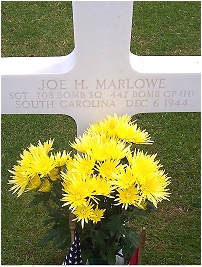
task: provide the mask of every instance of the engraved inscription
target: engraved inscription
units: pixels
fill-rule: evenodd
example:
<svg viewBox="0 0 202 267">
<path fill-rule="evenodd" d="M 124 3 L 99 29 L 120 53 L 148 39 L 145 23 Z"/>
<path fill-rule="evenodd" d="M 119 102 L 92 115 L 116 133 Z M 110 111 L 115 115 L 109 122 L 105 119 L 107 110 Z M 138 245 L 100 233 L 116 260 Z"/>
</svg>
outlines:
<svg viewBox="0 0 202 267">
<path fill-rule="evenodd" d="M 188 106 L 194 96 L 194 90 L 183 90 L 179 91 L 173 90 L 169 90 L 166 86 L 166 79 L 162 78 L 149 78 L 139 79 L 96 79 L 90 82 L 83 79 L 69 80 L 62 79 L 58 80 L 52 79 L 44 79 L 40 80 L 34 91 L 26 90 L 8 93 L 8 99 L 15 102 L 14 103 L 16 109 L 51 109 L 58 108 L 62 110 L 65 109 L 75 109 L 104 108 L 125 107 L 126 110 L 134 107 L 139 108 L 145 108 L 145 111 L 149 109 L 154 110 L 159 108 L 167 110 L 173 107 L 182 107 Z"/>
<path fill-rule="evenodd" d="M 96 83 L 96 89 L 134 89 L 153 88 L 151 89 L 158 88 L 165 88 L 165 79 L 137 79 L 132 81 L 131 79 L 125 79 L 113 80 L 108 81 L 105 79 L 103 80 L 97 80 Z"/>
<path fill-rule="evenodd" d="M 60 89 L 66 89 L 65 80 L 58 80 L 60 81 L 54 80 L 42 80 L 41 82 L 41 86 L 37 88 L 40 90 L 46 89 L 46 88 L 51 90 Z"/>
<path fill-rule="evenodd" d="M 26 108 L 24 109 L 32 108 L 37 109 L 41 108 L 46 109 L 54 108 L 54 101 L 21 101 L 23 102 L 19 101 L 16 101 L 16 108 Z"/>
</svg>

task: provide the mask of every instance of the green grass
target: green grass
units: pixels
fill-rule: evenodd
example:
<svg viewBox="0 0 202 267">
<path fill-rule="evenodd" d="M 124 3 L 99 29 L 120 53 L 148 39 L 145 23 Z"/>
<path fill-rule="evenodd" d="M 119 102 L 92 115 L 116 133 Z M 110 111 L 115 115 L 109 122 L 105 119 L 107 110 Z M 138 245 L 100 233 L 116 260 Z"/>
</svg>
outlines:
<svg viewBox="0 0 202 267">
<path fill-rule="evenodd" d="M 148 148 L 148 152 L 153 153 L 157 152 L 157 157 L 162 163 L 172 182 L 170 186 L 171 190 L 170 202 L 165 201 L 159 204 L 158 211 L 151 214 L 151 216 L 141 217 L 137 217 L 136 220 L 132 221 L 131 225 L 140 230 L 143 225 L 147 228 L 147 236 L 146 247 L 143 259 L 143 264 L 155 265 L 159 265 L 163 264 L 168 265 L 175 264 L 173 265 L 200 264 L 200 246 L 201 242 L 200 237 L 200 228 L 201 224 L 200 219 L 201 212 L 200 173 L 200 113 L 167 113 L 163 114 L 142 114 L 135 116 L 138 120 L 139 124 L 146 128 L 151 134 L 155 143 Z"/>
<path fill-rule="evenodd" d="M 40 1 L 40 3 L 36 1 L 12 1 L 12 3 L 3 0 L 2 5 L 2 56 L 27 56 L 25 57 L 33 56 L 57 56 L 70 53 L 74 49 L 73 32 L 72 9 L 71 2 L 58 2 Z"/>
<path fill-rule="evenodd" d="M 171 194 L 170 201 L 163 201 L 159 206 L 159 212 L 153 212 L 151 216 L 139 217 L 129 223 L 138 230 L 143 226 L 147 226 L 147 239 L 143 259 L 143 264 L 158 265 L 166 264 L 183 265 L 200 264 L 200 226 L 200 202 L 200 113 L 160 113 L 158 114 L 140 114 L 135 116 L 139 125 L 150 133 L 154 144 L 148 147 L 149 153 L 157 153 L 158 157 L 171 178 Z M 7 184 L 9 177 L 7 169 L 11 169 L 19 158 L 19 154 L 31 143 L 37 144 L 39 140 L 44 141 L 50 138 L 55 138 L 54 146 L 56 150 L 70 149 L 69 142 L 73 140 L 76 133 L 76 126 L 74 120 L 67 116 L 59 115 L 2 115 L 2 140 L 1 144 L 2 160 L 2 193 L 1 197 L 2 203 L 2 221 L 1 265 L 46 265 L 61 264 L 66 251 L 61 251 L 54 248 L 49 244 L 41 248 L 37 246 L 38 241 L 44 236 L 46 230 L 43 226 L 43 219 L 45 212 L 43 207 L 28 208 L 29 201 L 33 198 L 31 194 L 25 194 L 18 198 L 10 192 Z M 72 10 L 70 2 L 35 2 L 29 1 L 23 2 L 4 1 L 2 5 L 2 56 L 55 56 L 69 54 L 73 49 L 74 45 L 73 41 Z M 157 2 L 135 2 L 131 46 L 131 51 L 139 55 L 200 55 L 200 2 L 191 1 Z"/>
<path fill-rule="evenodd" d="M 16 265 L 27 264 L 48 264 L 46 265 L 60 264 L 64 256 L 65 252 L 62 252 L 53 248 L 51 244 L 43 248 L 38 247 L 38 242 L 45 234 L 46 230 L 43 226 L 43 223 L 45 211 L 42 206 L 31 208 L 27 207 L 32 198 L 32 194 L 28 194 L 22 195 L 19 199 L 8 191 L 10 187 L 7 184 L 9 177 L 7 169 L 11 169 L 18 159 L 20 154 L 30 143 L 37 144 L 38 140 L 45 141 L 51 138 L 55 139 L 54 145 L 55 151 L 64 150 L 70 150 L 69 142 L 73 142 L 76 132 L 76 126 L 74 120 L 67 116 L 57 115 L 2 115 L 2 120 L 1 124 L 2 130 L 2 140 L 1 147 L 2 153 L 1 157 L 2 161 L 2 196 L 2 244 L 1 248 L 2 252 L 2 264 Z"/>
<path fill-rule="evenodd" d="M 135 0 L 134 8 L 133 27 L 132 34 L 131 51 L 136 54 L 145 55 L 179 55 L 200 55 L 200 50 L 201 16 L 200 18 L 201 10 L 200 8 L 201 2 L 189 1 L 184 2 L 178 1 L 156 1 L 152 2 L 148 1 L 140 2 Z"/>
</svg>

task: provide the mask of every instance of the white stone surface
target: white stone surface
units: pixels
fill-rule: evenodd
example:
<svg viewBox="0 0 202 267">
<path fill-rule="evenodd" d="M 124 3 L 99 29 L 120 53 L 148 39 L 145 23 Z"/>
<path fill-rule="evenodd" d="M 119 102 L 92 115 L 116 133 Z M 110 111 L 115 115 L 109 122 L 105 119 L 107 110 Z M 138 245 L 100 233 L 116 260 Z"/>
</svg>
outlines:
<svg viewBox="0 0 202 267">
<path fill-rule="evenodd" d="M 78 129 L 78 136 L 92 122 L 104 118 L 106 114 L 124 114 L 133 115 L 138 113 L 161 112 L 200 112 L 201 88 L 200 77 L 201 70 L 200 57 L 196 56 L 135 56 L 130 51 L 130 43 L 133 2 L 123 1 L 74 1 L 73 6 L 75 49 L 67 56 L 58 57 L 2 58 L 1 62 L 2 70 L 2 114 L 68 114 L 76 120 Z"/>
</svg>

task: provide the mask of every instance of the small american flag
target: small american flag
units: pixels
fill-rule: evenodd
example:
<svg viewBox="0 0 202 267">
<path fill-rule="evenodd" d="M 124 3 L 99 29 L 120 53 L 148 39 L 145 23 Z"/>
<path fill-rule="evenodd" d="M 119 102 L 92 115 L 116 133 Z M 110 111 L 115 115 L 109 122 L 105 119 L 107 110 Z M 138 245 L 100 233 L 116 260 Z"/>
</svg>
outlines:
<svg viewBox="0 0 202 267">
<path fill-rule="evenodd" d="M 66 255 L 65 259 L 62 264 L 63 265 L 78 265 L 82 264 L 81 252 L 81 248 L 80 239 L 77 231 L 75 231 L 75 235 L 74 242 L 73 241 L 72 245 L 69 250 L 67 255 Z"/>
<path fill-rule="evenodd" d="M 129 265 L 138 265 L 138 260 L 139 246 L 134 253 L 129 263 Z"/>
</svg>

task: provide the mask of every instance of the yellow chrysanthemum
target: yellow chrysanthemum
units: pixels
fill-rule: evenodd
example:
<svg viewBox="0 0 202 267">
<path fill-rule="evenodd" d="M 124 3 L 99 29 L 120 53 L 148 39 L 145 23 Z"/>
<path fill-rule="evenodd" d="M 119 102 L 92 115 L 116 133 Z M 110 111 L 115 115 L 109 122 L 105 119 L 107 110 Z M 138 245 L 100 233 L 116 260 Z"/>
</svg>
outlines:
<svg viewBox="0 0 202 267">
<path fill-rule="evenodd" d="M 48 179 L 43 179 L 42 183 L 39 189 L 37 190 L 40 192 L 47 192 L 51 191 L 51 185 Z"/>
<path fill-rule="evenodd" d="M 63 181 L 63 183 L 69 182 L 68 183 L 68 185 L 70 181 L 69 177 L 69 173 L 71 172 L 67 171 L 65 172 L 61 171 L 61 177 Z"/>
<path fill-rule="evenodd" d="M 69 178 L 69 172 L 60 172 L 62 180 L 62 182 L 61 182 L 64 189 L 65 187 L 65 190 L 63 191 L 67 192 L 67 190 L 71 184 L 72 183 L 70 179 Z"/>
<path fill-rule="evenodd" d="M 20 189 L 18 196 L 22 194 L 26 188 L 25 184 L 30 182 L 29 186 L 26 190 L 33 190 L 30 188 L 34 188 L 38 186 L 35 184 L 39 184 L 39 179 L 37 183 L 30 180 L 31 179 L 36 179 L 37 175 L 41 175 L 41 177 L 48 175 L 53 168 L 55 167 L 53 158 L 49 158 L 47 154 L 52 148 L 53 140 L 49 140 L 43 144 L 41 144 L 40 140 L 38 146 L 34 146 L 31 144 L 27 151 L 26 149 L 25 149 L 20 156 L 21 160 L 18 160 L 18 167 L 17 166 L 14 168 L 18 168 L 18 179 L 16 180 L 15 178 L 16 184 L 16 188 Z M 19 168 L 20 170 L 20 175 L 19 172 Z M 24 183 L 23 181 L 24 178 Z"/>
<path fill-rule="evenodd" d="M 112 174 L 120 172 L 119 171 L 120 167 L 119 162 L 120 164 L 120 160 L 117 160 L 107 159 L 103 162 L 99 162 L 96 166 L 96 169 L 99 173 L 100 176 L 108 180 L 112 179 Z"/>
<path fill-rule="evenodd" d="M 170 190 L 166 187 L 171 183 L 170 181 L 170 177 L 167 177 L 167 175 L 159 175 L 159 177 L 156 177 L 158 181 L 158 189 L 154 194 L 154 196 L 157 202 L 161 202 L 163 200 L 169 200 L 169 198 L 171 194 L 172 193 L 168 192 Z"/>
<path fill-rule="evenodd" d="M 33 160 L 31 166 L 31 170 L 33 170 L 33 174 L 36 173 L 40 174 L 42 178 L 43 177 L 49 175 L 52 170 L 56 167 L 55 161 L 53 156 L 41 155 L 35 155 L 37 156 L 33 156 Z"/>
<path fill-rule="evenodd" d="M 93 134 L 97 133 L 101 135 L 103 134 L 107 135 L 111 137 L 115 137 L 117 133 L 116 131 L 117 115 L 114 116 L 116 117 L 108 116 L 107 115 L 107 119 L 104 119 L 97 122 L 93 124 L 91 124 L 87 131 L 89 133 L 93 133 Z"/>
<path fill-rule="evenodd" d="M 73 158 L 70 157 L 68 161 L 66 163 L 66 167 L 69 172 L 71 172 L 74 167 L 74 163 L 73 165 L 74 161 Z"/>
<path fill-rule="evenodd" d="M 14 185 L 9 189 L 9 191 L 13 191 L 13 194 L 17 192 L 18 190 L 17 196 L 19 197 L 25 190 L 30 180 L 29 176 L 23 173 L 22 167 L 17 165 L 13 167 L 13 170 L 9 170 L 10 173 L 14 175 L 10 176 L 12 177 L 12 179 L 8 181 L 8 184 Z"/>
<path fill-rule="evenodd" d="M 117 202 L 118 200 L 118 204 L 122 204 L 122 208 L 125 208 L 126 211 L 129 205 L 133 205 L 139 208 L 143 208 L 144 207 L 140 206 L 141 200 L 141 198 L 137 189 L 135 186 L 130 186 L 130 187 L 123 189 L 117 189 L 118 194 L 116 200 Z"/>
<path fill-rule="evenodd" d="M 119 160 L 125 157 L 125 156 L 129 150 L 129 147 L 126 147 L 125 143 L 117 140 L 116 138 L 110 138 L 106 136 L 100 136 L 100 137 L 98 140 L 98 141 L 92 149 L 92 157 L 94 157 L 99 161 L 103 161 L 108 159 Z M 99 147 L 98 145 L 99 143 Z"/>
<path fill-rule="evenodd" d="M 21 168 L 21 173 L 25 176 L 33 177 L 38 174 L 34 168 L 33 167 L 33 163 L 32 165 L 33 159 L 33 155 L 28 151 L 26 150 L 25 149 L 21 155 L 20 154 L 21 160 L 17 161 L 19 165 Z"/>
<path fill-rule="evenodd" d="M 132 171 L 136 177 L 139 188 L 141 192 L 141 195 L 142 199 L 147 199 L 152 202 L 157 207 L 157 203 L 161 201 L 162 199 L 166 199 L 169 195 L 168 190 L 166 187 L 170 184 L 169 178 L 163 173 L 165 172 L 159 169 L 163 166 L 158 162 L 160 161 L 155 160 L 156 155 L 148 155 L 143 153 L 143 151 L 137 151 L 132 155 L 128 155 L 127 157 L 131 166 Z"/>
<path fill-rule="evenodd" d="M 73 174 L 72 173 L 70 178 L 69 175 L 65 176 L 63 175 L 64 178 L 67 177 L 67 184 L 64 180 L 63 185 L 63 191 L 65 192 L 63 195 L 62 201 L 66 202 L 62 205 L 64 206 L 69 205 L 71 210 L 75 210 L 78 206 L 85 206 L 87 202 L 88 198 L 90 198 L 92 195 L 92 190 L 89 186 L 88 188 L 86 181 L 82 179 L 75 179 L 73 182 L 73 180 L 76 176 Z"/>
<path fill-rule="evenodd" d="M 170 200 L 168 198 L 170 195 L 167 188 L 166 188 L 170 183 L 169 178 L 165 175 L 161 175 L 161 173 L 157 173 L 153 176 L 151 175 L 146 177 L 142 177 L 138 179 L 138 180 L 140 187 L 141 195 L 142 199 L 147 199 L 153 203 L 156 208 L 158 203 L 159 202 L 160 202 L 164 199 Z"/>
<path fill-rule="evenodd" d="M 126 154 L 129 150 L 129 146 L 126 146 L 124 142 L 120 141 L 116 138 L 111 138 L 104 135 L 95 134 L 91 135 L 85 134 L 81 137 L 76 139 L 75 143 L 71 145 L 73 146 L 72 147 L 83 153 L 85 153 L 91 157 L 93 159 L 99 161 L 103 161 L 107 159 L 112 159 L 116 160 L 124 158 Z"/>
<path fill-rule="evenodd" d="M 118 173 L 114 173 L 113 176 L 114 180 L 113 181 L 114 185 L 115 185 L 119 188 L 125 189 L 130 187 L 131 186 L 136 184 L 136 177 L 134 173 L 129 166 L 125 167 L 122 165 L 120 166 L 123 168 L 120 168 Z"/>
<path fill-rule="evenodd" d="M 66 153 L 65 149 L 63 152 L 64 153 L 58 152 L 54 155 L 55 164 L 57 167 L 61 167 L 65 165 L 70 158 L 70 153 Z"/>
<path fill-rule="evenodd" d="M 162 166 L 163 165 L 160 165 L 158 160 L 155 160 L 156 156 L 157 156 L 156 154 L 150 155 L 145 154 L 143 151 L 137 150 L 133 153 L 134 154 L 128 153 L 127 158 L 130 165 L 137 177 L 142 176 L 148 175 L 148 173 L 153 173 L 159 170 Z"/>
<path fill-rule="evenodd" d="M 39 141 L 37 147 L 31 144 L 28 148 L 28 150 L 25 149 L 20 156 L 21 160 L 18 160 L 18 166 L 14 166 L 13 171 L 9 171 L 14 175 L 12 180 L 9 181 L 9 184 L 15 184 L 10 190 L 14 190 L 14 192 L 19 190 L 18 195 L 19 196 L 25 191 L 34 190 L 38 189 L 38 191 L 43 192 L 49 192 L 51 189 L 51 185 L 48 179 L 43 179 L 41 182 L 41 178 L 50 174 L 53 169 L 54 169 L 55 165 L 53 156 L 49 157 L 47 154 L 52 150 L 53 139 L 52 141 L 51 139 L 43 144 Z"/>
<path fill-rule="evenodd" d="M 32 153 L 28 152 L 30 151 L 25 150 L 21 153 L 23 154 L 20 154 L 21 160 L 19 160 L 17 161 L 19 165 L 23 166 L 26 171 L 26 168 L 29 169 L 32 161 L 33 160 L 33 156 Z"/>
<path fill-rule="evenodd" d="M 95 164 L 95 160 L 90 157 L 89 156 L 85 154 L 82 156 L 81 156 L 78 154 L 77 153 L 74 157 L 73 161 L 71 162 L 72 166 L 71 167 L 71 171 L 76 172 L 78 172 L 82 177 L 83 175 L 87 176 L 91 175 L 93 172 L 93 168 Z"/>
<path fill-rule="evenodd" d="M 39 146 L 34 146 L 31 144 L 29 148 L 28 148 L 31 154 L 35 155 L 38 154 L 47 154 L 53 149 L 52 147 L 54 140 L 49 139 L 51 140 L 48 141 L 43 143 L 43 145 L 39 140 L 38 145 Z"/>
<path fill-rule="evenodd" d="M 98 176 L 99 177 L 94 177 L 94 181 L 91 177 L 92 180 L 91 181 L 92 185 L 93 183 L 94 193 L 96 195 L 101 195 L 111 197 L 110 195 L 113 191 L 113 189 L 110 183 L 107 182 L 106 179 L 102 178 Z"/>
<path fill-rule="evenodd" d="M 35 176 L 31 178 L 27 186 L 27 191 L 34 190 L 38 189 L 39 188 L 41 184 L 41 180 L 39 176 L 40 175 L 35 175 Z"/>
<path fill-rule="evenodd" d="M 51 170 L 49 174 L 49 178 L 53 181 L 59 180 L 61 176 L 60 177 L 60 172 L 59 168 L 55 168 Z"/>
<path fill-rule="evenodd" d="M 77 207 L 73 212 L 73 214 L 77 217 L 74 219 L 78 222 L 81 221 L 81 225 L 83 229 L 84 228 L 84 224 L 85 222 L 88 223 L 88 221 L 92 218 L 93 212 L 93 205 L 89 204 L 91 203 L 86 203 L 86 205 L 82 205 Z"/>
<path fill-rule="evenodd" d="M 97 205 L 96 207 L 93 211 L 92 209 L 92 214 L 90 218 L 93 222 L 93 223 L 97 223 L 97 222 L 101 221 L 102 218 L 105 218 L 103 216 L 106 209 L 99 209 Z"/>
<path fill-rule="evenodd" d="M 132 117 L 127 115 L 119 116 L 115 114 L 113 115 L 115 116 L 107 116 L 107 119 L 105 119 L 91 125 L 90 126 L 87 132 L 88 133 L 94 134 L 96 133 L 101 134 L 105 134 L 111 137 L 117 137 L 122 140 L 126 142 L 131 142 L 137 144 L 151 144 L 152 142 L 149 135 L 145 130 L 142 130 L 136 126 L 138 125 L 131 121 Z"/>
<path fill-rule="evenodd" d="M 82 153 L 86 153 L 91 150 L 92 144 L 92 142 L 95 143 L 95 138 L 90 135 L 89 135 L 85 133 L 83 135 L 77 138 L 75 138 L 75 142 L 71 144 L 72 148 L 73 148 L 81 152 Z"/>
<path fill-rule="evenodd" d="M 62 201 L 66 202 L 61 206 L 63 206 L 69 205 L 71 210 L 75 210 L 77 207 L 81 206 L 86 205 L 87 201 L 86 196 L 87 198 L 88 194 L 86 194 L 86 190 L 84 190 L 81 188 L 74 187 L 72 190 L 72 185 L 69 186 L 70 190 L 69 189 L 70 193 L 66 194 L 63 194 L 64 198 L 63 196 Z M 75 193 L 71 193 L 71 191 L 75 192 Z M 76 195 L 74 194 L 76 193 Z"/>
<path fill-rule="evenodd" d="M 126 127 L 123 126 L 122 129 L 120 126 L 117 130 L 119 133 L 119 138 L 120 138 L 128 142 L 131 142 L 137 144 L 152 144 L 153 142 L 152 140 L 151 142 L 149 135 L 145 130 L 140 130 L 142 129 L 138 128 L 137 124 L 133 124 L 131 123 Z M 125 131 L 124 129 L 125 127 Z"/>
</svg>

